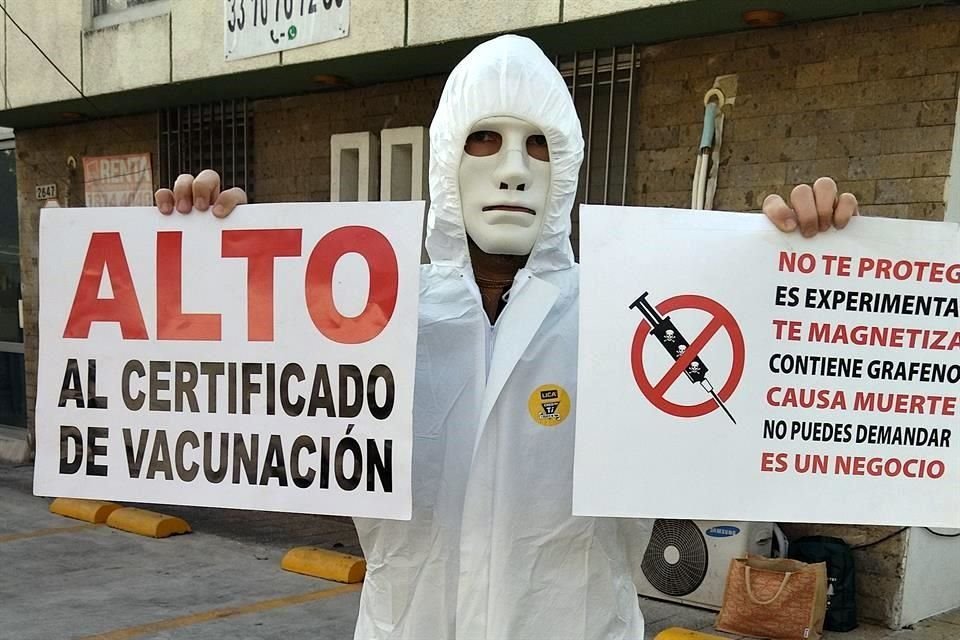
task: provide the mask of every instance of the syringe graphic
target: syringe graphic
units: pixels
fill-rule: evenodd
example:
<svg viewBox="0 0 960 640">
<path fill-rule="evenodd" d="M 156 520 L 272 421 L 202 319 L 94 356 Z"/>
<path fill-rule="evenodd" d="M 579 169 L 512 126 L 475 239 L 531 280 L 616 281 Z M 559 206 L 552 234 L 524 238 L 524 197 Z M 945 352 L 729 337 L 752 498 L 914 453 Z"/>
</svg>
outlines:
<svg viewBox="0 0 960 640">
<path fill-rule="evenodd" d="M 639 310 L 650 324 L 652 328 L 650 333 L 655 336 L 675 362 L 679 360 L 690 345 L 677 329 L 669 317 L 662 317 L 654 307 L 647 301 L 648 292 L 645 292 L 631 304 L 630 308 Z M 691 382 L 698 384 L 711 395 L 718 405 L 736 425 L 736 421 L 727 409 L 706 377 L 708 369 L 698 355 L 689 363 L 684 372 Z"/>
</svg>

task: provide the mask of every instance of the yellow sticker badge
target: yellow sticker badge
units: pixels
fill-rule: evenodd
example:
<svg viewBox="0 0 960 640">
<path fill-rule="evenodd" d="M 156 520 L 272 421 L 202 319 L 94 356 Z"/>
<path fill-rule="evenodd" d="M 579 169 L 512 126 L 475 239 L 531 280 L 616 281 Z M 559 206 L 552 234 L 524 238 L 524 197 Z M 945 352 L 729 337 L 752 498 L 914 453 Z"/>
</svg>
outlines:
<svg viewBox="0 0 960 640">
<path fill-rule="evenodd" d="M 564 421 L 569 415 L 571 407 L 571 402 L 568 394 L 560 385 L 548 384 L 539 387 L 533 391 L 528 402 L 528 409 L 532 419 L 539 424 L 545 427 L 555 427 Z"/>
</svg>

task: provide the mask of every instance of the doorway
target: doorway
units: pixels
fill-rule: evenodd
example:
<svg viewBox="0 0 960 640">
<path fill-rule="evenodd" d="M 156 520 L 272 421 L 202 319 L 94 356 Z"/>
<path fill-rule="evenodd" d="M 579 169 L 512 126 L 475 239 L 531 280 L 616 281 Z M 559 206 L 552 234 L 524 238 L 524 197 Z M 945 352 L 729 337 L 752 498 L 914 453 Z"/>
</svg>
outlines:
<svg viewBox="0 0 960 640">
<path fill-rule="evenodd" d="M 26 428 L 26 409 L 24 355 L 20 287 L 19 229 L 17 200 L 16 161 L 13 137 L 0 134 L 0 427 Z"/>
</svg>

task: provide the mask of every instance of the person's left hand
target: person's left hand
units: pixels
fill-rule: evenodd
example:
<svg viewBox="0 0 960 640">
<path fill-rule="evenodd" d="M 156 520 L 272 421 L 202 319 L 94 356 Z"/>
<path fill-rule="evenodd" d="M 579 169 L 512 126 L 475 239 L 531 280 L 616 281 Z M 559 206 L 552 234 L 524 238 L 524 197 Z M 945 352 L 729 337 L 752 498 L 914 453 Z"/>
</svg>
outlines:
<svg viewBox="0 0 960 640">
<path fill-rule="evenodd" d="M 854 195 L 846 192 L 839 195 L 836 182 L 828 177 L 821 177 L 815 181 L 813 185 L 803 184 L 796 186 L 791 192 L 789 205 L 777 194 L 768 195 L 763 202 L 763 211 L 770 221 L 782 231 L 791 232 L 799 228 L 804 237 L 813 237 L 819 232 L 828 230 L 832 226 L 838 229 L 843 229 L 852 217 L 858 214 L 858 202 Z"/>
</svg>

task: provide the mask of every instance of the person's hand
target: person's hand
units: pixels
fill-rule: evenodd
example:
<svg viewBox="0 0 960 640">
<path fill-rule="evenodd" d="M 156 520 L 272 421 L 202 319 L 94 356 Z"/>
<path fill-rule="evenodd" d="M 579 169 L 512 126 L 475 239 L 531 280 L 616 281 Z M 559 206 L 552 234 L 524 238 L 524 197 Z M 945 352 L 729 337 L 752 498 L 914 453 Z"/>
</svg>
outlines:
<svg viewBox="0 0 960 640">
<path fill-rule="evenodd" d="M 181 213 L 190 213 L 194 208 L 205 213 L 212 207 L 213 215 L 219 218 L 227 217 L 238 205 L 247 203 L 247 196 L 244 190 L 236 187 L 221 192 L 221 178 L 215 171 L 208 169 L 199 173 L 195 178 L 188 174 L 181 174 L 175 182 L 173 190 L 160 188 L 155 194 L 155 202 L 161 213 L 169 216 L 175 209 Z"/>
<path fill-rule="evenodd" d="M 820 177 L 813 185 L 803 184 L 796 186 L 791 192 L 789 205 L 777 194 L 768 195 L 763 202 L 763 211 L 770 221 L 782 231 L 791 232 L 799 228 L 803 236 L 811 237 L 832 227 L 843 229 L 854 215 L 858 215 L 858 201 L 852 193 L 843 193 L 838 196 L 837 182 L 828 177 Z"/>
</svg>

